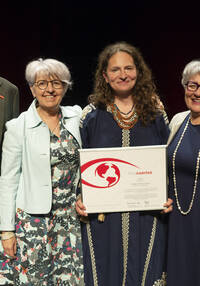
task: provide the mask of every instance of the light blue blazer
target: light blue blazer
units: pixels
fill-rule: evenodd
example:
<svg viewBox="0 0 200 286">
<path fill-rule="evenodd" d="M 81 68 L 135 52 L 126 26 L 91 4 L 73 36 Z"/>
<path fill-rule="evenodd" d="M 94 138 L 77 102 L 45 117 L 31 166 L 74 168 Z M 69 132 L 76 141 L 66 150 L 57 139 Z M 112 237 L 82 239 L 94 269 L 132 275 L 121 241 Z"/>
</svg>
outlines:
<svg viewBox="0 0 200 286">
<path fill-rule="evenodd" d="M 4 137 L 2 159 L 2 163 L 1 167 L 2 171 L 0 179 L 0 230 L 15 230 L 15 214 L 17 208 L 21 208 L 26 212 L 32 214 L 46 214 L 51 210 L 52 202 L 52 188 L 51 177 L 50 154 L 50 135 L 48 127 L 45 123 L 43 123 L 37 112 L 35 102 L 35 99 L 27 111 L 20 114 L 19 118 L 8 121 L 6 125 L 7 130 Z M 61 110 L 63 117 L 63 121 L 66 128 L 76 139 L 81 147 L 81 140 L 79 130 L 79 124 L 82 111 L 81 107 L 77 105 L 73 106 L 61 106 Z M 79 172 L 76 177 L 75 184 L 77 185 L 80 177 Z"/>
</svg>

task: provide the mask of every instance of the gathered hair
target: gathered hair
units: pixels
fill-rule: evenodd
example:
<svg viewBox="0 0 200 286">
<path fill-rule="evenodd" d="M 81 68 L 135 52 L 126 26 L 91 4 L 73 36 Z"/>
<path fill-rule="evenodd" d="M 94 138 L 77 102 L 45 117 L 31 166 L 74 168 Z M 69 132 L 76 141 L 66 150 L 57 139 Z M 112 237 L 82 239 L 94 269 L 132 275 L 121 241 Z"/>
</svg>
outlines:
<svg viewBox="0 0 200 286">
<path fill-rule="evenodd" d="M 193 60 L 186 65 L 183 71 L 182 76 L 181 82 L 184 88 L 185 88 L 185 85 L 188 81 L 193 75 L 200 74 L 200 59 L 196 59 L 194 60 Z"/>
<path fill-rule="evenodd" d="M 160 103 L 159 97 L 156 92 L 156 88 L 152 78 L 152 74 L 151 71 L 146 64 L 139 50 L 135 47 L 125 42 L 117 42 L 117 43 L 109 45 L 101 52 L 98 58 L 98 62 L 95 74 L 94 86 L 93 93 L 88 97 L 89 102 L 100 108 L 106 108 L 107 105 L 113 103 L 114 99 L 113 91 L 109 84 L 104 79 L 103 73 L 106 73 L 107 68 L 109 60 L 112 56 L 118 52 L 124 52 L 132 56 L 137 72 L 137 77 L 135 86 L 133 88 L 132 94 L 134 102 L 134 106 L 138 116 L 145 125 L 150 121 L 154 120 L 156 116 L 163 108 L 163 107 Z"/>
<path fill-rule="evenodd" d="M 38 74 L 44 74 L 48 76 L 54 76 L 60 80 L 65 83 L 65 90 L 72 85 L 70 72 L 67 66 L 63 63 L 55 59 L 50 59 L 52 58 L 45 59 L 39 58 L 36 60 L 34 60 L 28 63 L 26 67 L 25 73 L 25 77 L 29 85 L 29 86 L 33 86 L 34 83 Z"/>
</svg>

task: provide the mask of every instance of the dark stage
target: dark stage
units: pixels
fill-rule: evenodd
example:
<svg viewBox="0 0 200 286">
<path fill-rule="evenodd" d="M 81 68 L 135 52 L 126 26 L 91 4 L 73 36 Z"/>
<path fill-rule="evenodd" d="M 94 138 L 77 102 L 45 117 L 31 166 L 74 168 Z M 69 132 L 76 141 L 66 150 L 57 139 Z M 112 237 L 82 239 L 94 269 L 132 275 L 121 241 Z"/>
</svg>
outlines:
<svg viewBox="0 0 200 286">
<path fill-rule="evenodd" d="M 66 63 L 72 74 L 73 88 L 64 99 L 64 104 L 78 104 L 84 107 L 87 103 L 87 97 L 92 91 L 93 74 L 95 69 L 98 54 L 106 45 L 121 40 L 129 42 L 139 48 L 148 64 L 152 70 L 160 96 L 165 105 L 169 118 L 176 113 L 185 109 L 183 88 L 180 83 L 182 70 L 189 61 L 200 56 L 199 17 L 199 8 L 193 4 L 192 8 L 190 3 L 183 7 L 174 2 L 164 1 L 132 1 L 70 1 L 30 1 L 24 4 L 9 1 L 1 7 L 0 25 L 1 29 L 0 64 L 0 75 L 6 78 L 18 86 L 20 90 L 20 107 L 23 112 L 33 99 L 24 78 L 25 67 L 28 62 L 39 57 L 46 57 L 56 58 Z"/>
</svg>

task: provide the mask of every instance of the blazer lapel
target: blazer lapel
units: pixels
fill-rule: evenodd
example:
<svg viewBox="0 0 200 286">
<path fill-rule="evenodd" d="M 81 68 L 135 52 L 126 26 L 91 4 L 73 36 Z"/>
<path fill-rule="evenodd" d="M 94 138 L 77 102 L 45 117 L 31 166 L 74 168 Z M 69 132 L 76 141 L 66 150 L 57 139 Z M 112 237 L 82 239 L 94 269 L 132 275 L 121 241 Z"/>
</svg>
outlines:
<svg viewBox="0 0 200 286">
<path fill-rule="evenodd" d="M 169 145 L 177 132 L 180 127 L 182 123 L 182 122 L 172 128 L 169 136 L 167 144 Z"/>
<path fill-rule="evenodd" d="M 176 123 L 177 124 L 172 125 L 170 132 L 170 134 L 168 140 L 167 145 L 169 145 L 177 132 L 181 126 L 186 117 L 189 115 L 190 111 L 186 111 L 188 112 L 184 112 L 181 117 L 180 117 Z"/>
<path fill-rule="evenodd" d="M 1 86 L 2 84 L 0 80 L 0 141 L 2 140 L 2 136 L 4 131 L 5 125 L 4 127 L 5 123 L 5 113 L 4 115 L 5 109 L 5 99 L 3 95 L 1 93 Z"/>
</svg>

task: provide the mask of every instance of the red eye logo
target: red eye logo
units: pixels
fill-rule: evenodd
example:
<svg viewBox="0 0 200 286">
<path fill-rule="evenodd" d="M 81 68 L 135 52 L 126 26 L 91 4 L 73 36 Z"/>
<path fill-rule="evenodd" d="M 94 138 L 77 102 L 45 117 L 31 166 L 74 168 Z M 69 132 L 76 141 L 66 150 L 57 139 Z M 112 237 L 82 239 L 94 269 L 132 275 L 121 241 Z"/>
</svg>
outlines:
<svg viewBox="0 0 200 286">
<path fill-rule="evenodd" d="M 108 187 L 114 186 L 119 180 L 120 178 L 120 173 L 119 168 L 115 165 L 111 163 L 103 163 L 98 166 L 95 171 L 95 175 L 97 175 L 106 180 L 108 184 Z"/>
<path fill-rule="evenodd" d="M 111 158 L 102 158 L 98 159 L 92 160 L 86 163 L 81 166 L 82 184 L 95 188 L 109 188 L 115 185 L 120 181 L 120 177 L 121 173 L 120 174 L 120 169 L 123 168 L 122 163 L 130 165 L 136 168 L 138 168 L 138 167 L 128 162 L 119 159 Z M 89 176 L 86 177 L 91 179 L 91 182 L 87 182 L 84 178 L 83 174 L 88 168 L 92 168 L 92 171 L 90 170 Z M 115 164 L 112 163 L 115 162 Z"/>
</svg>

